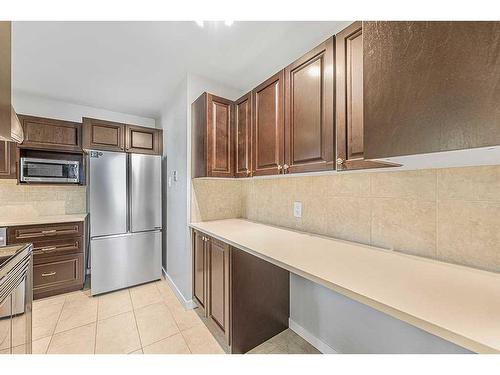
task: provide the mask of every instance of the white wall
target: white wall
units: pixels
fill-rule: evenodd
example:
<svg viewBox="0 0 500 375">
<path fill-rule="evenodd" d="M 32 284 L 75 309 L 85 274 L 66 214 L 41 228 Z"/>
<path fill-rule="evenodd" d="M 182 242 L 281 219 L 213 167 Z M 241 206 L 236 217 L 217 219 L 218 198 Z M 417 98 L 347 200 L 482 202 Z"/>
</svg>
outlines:
<svg viewBox="0 0 500 375">
<path fill-rule="evenodd" d="M 40 97 L 24 93 L 14 92 L 12 98 L 13 106 L 18 114 L 22 114 L 59 119 L 68 121 L 81 122 L 83 117 L 89 117 L 104 120 L 120 122 L 142 126 L 151 127 L 155 127 L 156 120 L 152 118 L 148 118 L 92 107 L 55 100 Z"/>
<path fill-rule="evenodd" d="M 206 78 L 190 74 L 180 84 L 176 90 L 176 94 L 170 99 L 162 113 L 159 123 L 164 132 L 164 178 L 164 211 L 166 239 L 164 248 L 166 264 L 164 266 L 167 276 L 174 285 L 179 298 L 183 299 L 187 306 L 191 305 L 192 287 L 192 276 L 190 231 L 188 225 L 190 221 L 191 187 L 191 103 L 205 91 L 230 99 L 236 99 L 244 93 L 240 90 L 225 86 Z M 174 171 L 177 171 L 178 181 L 174 181 L 173 176 Z M 170 178 L 172 186 L 167 186 Z"/>
<path fill-rule="evenodd" d="M 290 281 L 290 327 L 307 340 L 324 352 L 351 353 L 365 354 L 370 353 L 385 354 L 410 353 L 414 354 L 451 353 L 471 353 L 465 349 L 397 319 L 376 310 L 299 276 L 291 274 Z"/>
</svg>

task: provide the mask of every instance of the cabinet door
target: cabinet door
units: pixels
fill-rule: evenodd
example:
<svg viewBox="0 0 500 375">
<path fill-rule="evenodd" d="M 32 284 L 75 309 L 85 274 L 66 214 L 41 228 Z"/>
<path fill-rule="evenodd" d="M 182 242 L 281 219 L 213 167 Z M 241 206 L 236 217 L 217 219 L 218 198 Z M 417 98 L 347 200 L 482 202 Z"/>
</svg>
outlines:
<svg viewBox="0 0 500 375">
<path fill-rule="evenodd" d="M 88 118 L 83 118 L 83 148 L 88 149 L 111 151 L 125 151 L 125 126 L 124 124 L 107 121 Z"/>
<path fill-rule="evenodd" d="M 334 38 L 332 37 L 288 66 L 285 70 L 285 162 L 284 169 L 285 173 L 317 171 L 334 169 Z"/>
<path fill-rule="evenodd" d="M 236 138 L 235 143 L 236 150 L 235 151 L 235 177 L 250 177 L 252 173 L 251 158 L 252 153 L 251 150 L 251 116 L 252 112 L 251 103 L 251 93 L 248 93 L 235 102 L 234 121 L 234 133 Z"/>
<path fill-rule="evenodd" d="M 232 105 L 232 101 L 209 94 L 207 94 L 207 139 L 206 143 L 207 167 L 207 176 L 216 177 L 233 177 L 234 173 L 233 154 L 233 141 L 231 125 Z"/>
<path fill-rule="evenodd" d="M 364 149 L 364 119 L 363 104 L 364 100 L 363 81 L 363 30 L 361 22 L 355 22 L 340 32 L 336 36 L 336 108 L 337 170 L 347 170 L 395 166 L 393 164 L 369 160 L 365 160 Z"/>
<path fill-rule="evenodd" d="M 81 124 L 67 121 L 22 115 L 18 115 L 20 121 L 22 125 L 24 133 L 24 140 L 20 146 L 26 148 L 31 148 L 48 150 L 73 151 L 80 152 L 82 149 Z"/>
<path fill-rule="evenodd" d="M 363 22 L 364 74 L 365 158 L 380 158 L 500 145 L 500 70 L 500 22 Z"/>
<path fill-rule="evenodd" d="M 281 71 L 264 82 L 252 91 L 253 117 L 253 145 L 252 149 L 253 155 L 253 176 L 277 174 L 282 173 L 283 162 L 284 158 L 284 136 L 283 99 L 284 73 Z"/>
<path fill-rule="evenodd" d="M 16 144 L 11 142 L 0 141 L 0 178 L 9 179 L 17 179 L 16 164 Z"/>
<path fill-rule="evenodd" d="M 198 303 L 202 309 L 205 309 L 206 299 L 206 265 L 205 236 L 195 230 L 193 233 L 193 294 Z"/>
<path fill-rule="evenodd" d="M 127 125 L 126 128 L 126 149 L 128 152 L 137 153 L 160 155 L 161 153 L 163 139 L 162 138 L 162 131 L 157 129 Z"/>
<path fill-rule="evenodd" d="M 208 263 L 209 267 L 209 302 L 208 315 L 224 333 L 227 341 L 229 340 L 229 245 L 215 239 L 209 237 L 209 259 Z"/>
</svg>

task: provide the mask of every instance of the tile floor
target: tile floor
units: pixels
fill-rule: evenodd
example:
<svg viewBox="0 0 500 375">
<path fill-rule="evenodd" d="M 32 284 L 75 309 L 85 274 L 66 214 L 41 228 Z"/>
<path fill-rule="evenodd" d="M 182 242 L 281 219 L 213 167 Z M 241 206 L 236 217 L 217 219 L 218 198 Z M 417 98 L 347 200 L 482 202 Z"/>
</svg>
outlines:
<svg viewBox="0 0 500 375">
<path fill-rule="evenodd" d="M 161 280 L 135 287 L 94 297 L 90 296 L 90 289 L 34 301 L 33 306 L 33 354 L 39 354 L 167 354 L 223 354 L 224 350 L 220 346 L 194 310 L 185 310 L 165 281 Z M 319 352 L 291 330 L 286 330 L 251 351 L 256 354 L 317 353 Z"/>
</svg>

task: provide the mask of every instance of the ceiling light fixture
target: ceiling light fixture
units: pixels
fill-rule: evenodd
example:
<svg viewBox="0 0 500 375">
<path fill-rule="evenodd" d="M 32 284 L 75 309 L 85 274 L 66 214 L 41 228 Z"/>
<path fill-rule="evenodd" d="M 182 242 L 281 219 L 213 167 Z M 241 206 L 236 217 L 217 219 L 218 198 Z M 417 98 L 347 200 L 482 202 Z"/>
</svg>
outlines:
<svg viewBox="0 0 500 375">
<path fill-rule="evenodd" d="M 195 21 L 196 24 L 201 27 L 204 27 L 204 21 Z"/>
<path fill-rule="evenodd" d="M 230 20 L 226 20 L 225 22 L 224 20 L 224 24 L 229 27 L 230 26 L 232 25 L 234 21 Z"/>
</svg>

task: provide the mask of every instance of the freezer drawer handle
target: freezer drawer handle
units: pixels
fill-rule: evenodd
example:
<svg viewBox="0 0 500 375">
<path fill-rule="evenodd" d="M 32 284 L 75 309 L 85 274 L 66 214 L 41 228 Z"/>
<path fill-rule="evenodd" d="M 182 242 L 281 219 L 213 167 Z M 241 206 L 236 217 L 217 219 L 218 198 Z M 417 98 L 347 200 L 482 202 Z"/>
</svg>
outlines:
<svg viewBox="0 0 500 375">
<path fill-rule="evenodd" d="M 42 273 L 41 276 L 43 277 L 47 277 L 56 275 L 56 273 L 54 270 L 53 272 L 47 273 Z"/>
</svg>

